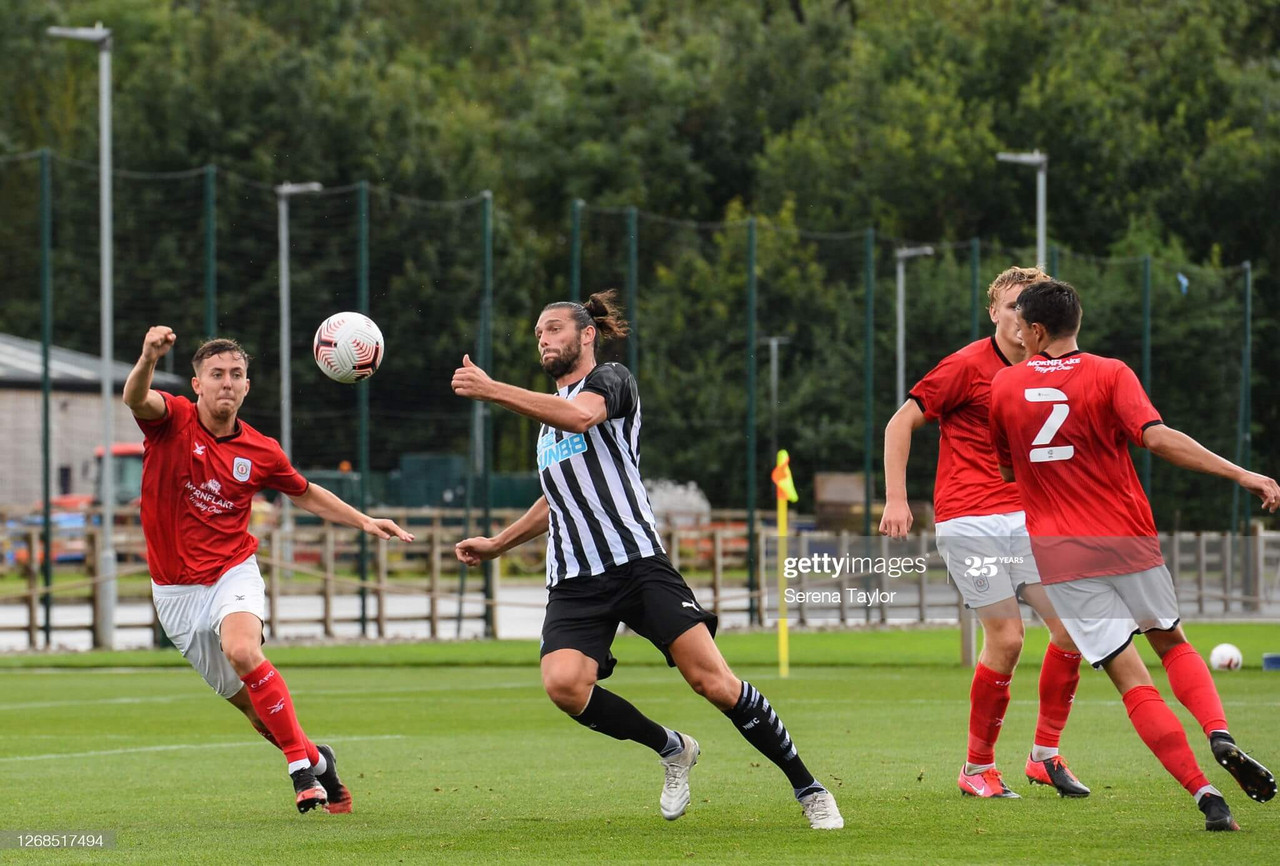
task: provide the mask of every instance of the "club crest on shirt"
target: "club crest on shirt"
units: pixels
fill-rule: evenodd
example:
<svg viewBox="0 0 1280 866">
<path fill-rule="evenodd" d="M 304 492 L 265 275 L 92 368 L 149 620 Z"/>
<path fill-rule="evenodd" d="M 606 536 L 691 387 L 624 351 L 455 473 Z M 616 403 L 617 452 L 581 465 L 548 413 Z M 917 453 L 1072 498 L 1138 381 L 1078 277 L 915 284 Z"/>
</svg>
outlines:
<svg viewBox="0 0 1280 866">
<path fill-rule="evenodd" d="M 240 482 L 246 482 L 250 477 L 252 467 L 252 463 L 249 459 L 241 457 L 235 457 L 233 463 L 233 477 Z"/>
</svg>

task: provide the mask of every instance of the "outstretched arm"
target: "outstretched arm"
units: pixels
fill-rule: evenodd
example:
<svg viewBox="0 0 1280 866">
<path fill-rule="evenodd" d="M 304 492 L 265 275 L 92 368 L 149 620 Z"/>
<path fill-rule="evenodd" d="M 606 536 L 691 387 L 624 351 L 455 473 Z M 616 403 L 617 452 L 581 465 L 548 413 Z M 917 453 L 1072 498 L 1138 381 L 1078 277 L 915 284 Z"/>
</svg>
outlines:
<svg viewBox="0 0 1280 866">
<path fill-rule="evenodd" d="M 123 401 L 137 418 L 146 421 L 159 420 L 165 416 L 166 405 L 160 393 L 150 389 L 156 364 L 172 347 L 177 339 L 175 333 L 168 326 L 155 326 L 150 328 L 144 340 L 143 352 L 128 376 L 123 392 Z"/>
<path fill-rule="evenodd" d="M 455 552 L 458 559 L 468 565 L 477 565 L 482 561 L 492 559 L 521 544 L 547 532 L 549 524 L 549 508 L 545 496 L 538 499 L 523 516 L 494 537 L 472 537 L 459 542 L 455 547 Z"/>
<path fill-rule="evenodd" d="M 463 365 L 455 371 L 452 382 L 453 390 L 460 396 L 493 403 L 536 420 L 553 428 L 575 433 L 583 433 L 606 419 L 607 410 L 604 398 L 598 394 L 583 391 L 572 400 L 566 400 L 554 395 L 538 393 L 493 380 L 486 372 L 472 363 L 468 355 L 464 355 Z"/>
<path fill-rule="evenodd" d="M 907 503 L 906 471 L 910 450 L 912 433 L 926 423 L 925 416 L 914 399 L 908 399 L 891 418 L 885 430 L 884 465 L 886 489 L 885 508 L 879 528 L 881 534 L 896 538 L 904 538 L 911 527 L 913 518 Z"/>
<path fill-rule="evenodd" d="M 1274 479 L 1244 469 L 1209 450 L 1188 435 L 1160 423 L 1147 428 L 1142 435 L 1142 444 L 1154 454 L 1179 467 L 1232 480 L 1261 499 L 1265 509 L 1275 512 L 1280 505 L 1280 487 Z"/>
<path fill-rule="evenodd" d="M 357 528 L 369 534 L 383 539 L 398 538 L 402 541 L 408 542 L 414 540 L 414 536 L 401 528 L 393 520 L 373 518 L 353 507 L 328 490 L 315 483 L 310 483 L 306 491 L 300 495 L 289 497 L 291 501 L 299 507 L 327 521 Z"/>
</svg>

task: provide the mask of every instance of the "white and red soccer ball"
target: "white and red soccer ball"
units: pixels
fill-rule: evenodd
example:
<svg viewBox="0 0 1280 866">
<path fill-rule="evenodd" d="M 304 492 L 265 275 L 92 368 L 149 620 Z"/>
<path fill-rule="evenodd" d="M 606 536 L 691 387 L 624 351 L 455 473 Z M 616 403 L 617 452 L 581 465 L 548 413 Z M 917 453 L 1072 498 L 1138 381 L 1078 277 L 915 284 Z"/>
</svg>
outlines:
<svg viewBox="0 0 1280 866">
<path fill-rule="evenodd" d="M 1225 643 L 1215 646 L 1211 652 L 1209 661 L 1212 668 L 1216 670 L 1236 670 L 1242 668 L 1243 658 L 1240 649 L 1232 644 Z"/>
<path fill-rule="evenodd" d="M 349 384 L 368 378 L 378 369 L 384 354 L 384 338 L 378 326 L 367 316 L 356 312 L 341 312 L 328 317 L 317 329 L 313 343 L 313 350 L 316 363 L 328 377 L 338 382 Z"/>
</svg>

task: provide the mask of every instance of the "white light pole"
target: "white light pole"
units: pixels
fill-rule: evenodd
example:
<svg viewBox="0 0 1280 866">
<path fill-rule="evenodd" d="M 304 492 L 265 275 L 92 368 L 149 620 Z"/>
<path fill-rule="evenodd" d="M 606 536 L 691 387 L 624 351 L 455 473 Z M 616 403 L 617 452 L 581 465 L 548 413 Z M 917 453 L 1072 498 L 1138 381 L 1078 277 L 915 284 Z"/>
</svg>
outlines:
<svg viewBox="0 0 1280 866">
<path fill-rule="evenodd" d="M 100 205 L 100 324 L 103 457 L 101 464 L 101 495 L 102 543 L 99 551 L 98 570 L 99 588 L 96 594 L 94 646 L 112 650 L 114 643 L 114 624 L 117 595 L 114 539 L 115 483 L 113 452 L 116 397 L 113 384 L 113 280 L 111 75 L 112 31 L 98 22 L 94 28 L 49 27 L 46 32 L 51 37 L 92 43 L 97 46 L 99 59 L 99 179 Z"/>
<path fill-rule="evenodd" d="M 762 339 L 761 343 L 767 343 L 769 347 L 770 365 L 770 389 L 772 410 L 771 415 L 771 458 L 776 457 L 778 450 L 777 424 L 779 413 L 779 402 L 778 398 L 779 382 L 779 357 L 778 346 L 790 344 L 791 338 L 784 336 L 769 336 Z"/>
<path fill-rule="evenodd" d="M 998 162 L 1002 162 L 1033 166 L 1037 169 L 1036 188 L 1036 229 L 1037 233 L 1036 266 L 1042 268 L 1046 267 L 1047 203 L 1047 178 L 1048 154 L 1037 150 L 1030 152 L 999 152 L 996 157 Z"/>
<path fill-rule="evenodd" d="M 895 252 L 896 267 L 896 406 L 901 406 L 906 400 L 905 381 L 905 261 L 911 258 L 934 255 L 934 249 L 930 246 L 898 248 Z"/>
<path fill-rule="evenodd" d="M 318 193 L 324 186 L 318 182 L 296 184 L 285 182 L 275 187 L 278 201 L 279 283 L 280 329 L 280 445 L 286 456 L 292 461 L 291 408 L 290 294 L 289 247 L 289 198 L 297 194 Z M 290 499 L 286 496 L 282 498 L 282 527 L 284 531 L 284 545 L 283 558 L 286 564 L 292 561 L 292 520 Z M 273 550 L 273 555 L 281 554 Z"/>
</svg>

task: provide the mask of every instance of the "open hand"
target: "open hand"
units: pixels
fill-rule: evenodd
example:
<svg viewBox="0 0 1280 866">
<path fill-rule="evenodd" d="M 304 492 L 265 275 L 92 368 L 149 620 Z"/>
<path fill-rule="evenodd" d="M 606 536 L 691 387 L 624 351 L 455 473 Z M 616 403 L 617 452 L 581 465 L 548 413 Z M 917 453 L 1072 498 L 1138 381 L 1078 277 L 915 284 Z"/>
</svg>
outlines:
<svg viewBox="0 0 1280 866">
<path fill-rule="evenodd" d="M 394 537 L 404 542 L 412 542 L 416 537 L 398 526 L 393 520 L 381 518 L 370 518 L 369 522 L 364 527 L 364 531 L 379 538 L 388 540 Z"/>
</svg>

